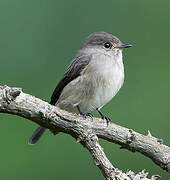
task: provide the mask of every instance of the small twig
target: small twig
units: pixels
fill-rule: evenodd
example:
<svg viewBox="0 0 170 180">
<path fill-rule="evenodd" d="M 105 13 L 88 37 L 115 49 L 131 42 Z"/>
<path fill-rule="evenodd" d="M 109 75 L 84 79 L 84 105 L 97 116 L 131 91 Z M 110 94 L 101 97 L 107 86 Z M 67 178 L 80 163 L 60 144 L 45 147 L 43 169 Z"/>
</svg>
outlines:
<svg viewBox="0 0 170 180">
<path fill-rule="evenodd" d="M 143 172 L 136 174 L 131 171 L 124 173 L 114 167 L 107 158 L 102 148 L 98 142 L 98 137 L 121 145 L 122 148 L 125 148 L 134 152 L 137 151 L 152 159 L 152 160 L 162 168 L 169 172 L 170 172 L 170 147 L 163 145 L 163 142 L 158 139 L 154 137 L 149 133 L 145 136 L 134 131 L 130 129 L 125 128 L 112 123 L 107 128 L 107 124 L 101 119 L 93 118 L 93 122 L 90 118 L 86 118 L 86 120 L 80 116 L 72 114 L 68 112 L 64 111 L 41 100 L 28 94 L 23 93 L 20 88 L 12 88 L 5 86 L 0 86 L 0 112 L 5 113 L 14 114 L 25 118 L 33 121 L 51 130 L 55 134 L 58 132 L 63 132 L 69 134 L 80 141 L 81 144 L 88 149 L 92 156 L 96 165 L 98 166 L 105 177 L 107 179 L 123 180 L 124 179 L 130 180 L 139 177 L 143 180 L 148 180 L 147 173 Z M 152 176 L 151 180 L 155 180 L 159 176 Z"/>
</svg>

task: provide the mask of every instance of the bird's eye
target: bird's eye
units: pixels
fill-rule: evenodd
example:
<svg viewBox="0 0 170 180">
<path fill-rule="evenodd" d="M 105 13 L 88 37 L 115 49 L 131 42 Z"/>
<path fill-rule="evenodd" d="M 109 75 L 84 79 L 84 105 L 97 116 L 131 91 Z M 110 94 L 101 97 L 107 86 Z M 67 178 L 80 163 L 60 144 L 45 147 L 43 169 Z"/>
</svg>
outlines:
<svg viewBox="0 0 170 180">
<path fill-rule="evenodd" d="M 111 48 L 112 46 L 113 45 L 109 42 L 106 42 L 104 45 L 105 48 Z"/>
</svg>

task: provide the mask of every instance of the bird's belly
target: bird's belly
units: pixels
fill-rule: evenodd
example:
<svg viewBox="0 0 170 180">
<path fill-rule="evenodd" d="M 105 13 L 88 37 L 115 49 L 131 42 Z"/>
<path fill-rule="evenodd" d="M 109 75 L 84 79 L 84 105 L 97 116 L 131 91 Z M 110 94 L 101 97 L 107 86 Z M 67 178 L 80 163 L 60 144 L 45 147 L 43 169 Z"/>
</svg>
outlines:
<svg viewBox="0 0 170 180">
<path fill-rule="evenodd" d="M 94 94 L 94 98 L 93 100 L 95 108 L 99 108 L 103 106 L 111 100 L 117 93 L 121 87 L 123 83 L 124 78 L 122 74 L 121 77 L 119 73 L 119 77 L 114 75 L 113 77 L 112 75 L 112 79 L 110 78 L 104 80 L 105 82 L 103 83 L 102 81 L 99 85 L 98 89 L 96 89 L 96 93 Z"/>
<path fill-rule="evenodd" d="M 80 104 L 80 107 L 85 110 L 87 111 L 91 110 L 90 111 L 94 110 L 103 106 L 111 100 L 117 93 L 121 87 L 123 83 L 124 79 L 124 72 L 122 72 L 118 67 L 118 69 L 113 70 L 110 72 L 102 73 L 102 76 L 98 75 L 99 76 L 93 76 L 90 81 L 89 84 L 92 88 L 94 88 L 93 93 L 89 93 L 85 98 L 83 98 Z M 93 84 L 92 87 L 90 84 Z M 91 92 L 90 90 L 89 92 Z"/>
</svg>

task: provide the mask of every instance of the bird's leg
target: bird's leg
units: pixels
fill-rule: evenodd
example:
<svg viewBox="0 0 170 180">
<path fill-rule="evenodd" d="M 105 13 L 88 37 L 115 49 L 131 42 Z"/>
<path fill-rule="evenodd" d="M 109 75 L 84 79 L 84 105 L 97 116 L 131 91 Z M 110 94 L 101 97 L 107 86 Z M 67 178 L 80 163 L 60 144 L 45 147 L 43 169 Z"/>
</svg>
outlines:
<svg viewBox="0 0 170 180">
<path fill-rule="evenodd" d="M 108 117 L 103 114 L 99 109 L 98 107 L 97 109 L 96 109 L 101 116 L 101 118 L 106 120 L 107 124 L 108 127 L 109 124 L 112 120 Z"/>
<path fill-rule="evenodd" d="M 83 116 L 85 119 L 88 115 L 91 119 L 93 119 L 93 115 L 90 113 L 86 113 L 82 112 L 79 106 L 76 106 L 81 116 Z"/>
</svg>

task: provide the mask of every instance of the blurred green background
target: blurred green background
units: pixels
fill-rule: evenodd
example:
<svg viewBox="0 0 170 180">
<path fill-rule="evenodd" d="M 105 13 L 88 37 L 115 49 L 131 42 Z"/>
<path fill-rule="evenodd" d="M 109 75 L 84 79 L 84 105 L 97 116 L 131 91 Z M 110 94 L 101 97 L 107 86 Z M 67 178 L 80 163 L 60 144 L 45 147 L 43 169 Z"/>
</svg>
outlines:
<svg viewBox="0 0 170 180">
<path fill-rule="evenodd" d="M 113 34 L 120 38 L 122 42 L 133 44 L 133 48 L 128 49 L 124 51 L 124 59 L 126 78 L 123 88 L 113 100 L 103 108 L 103 112 L 112 118 L 115 123 L 132 129 L 143 134 L 147 134 L 148 128 L 153 135 L 163 139 L 165 144 L 170 146 L 170 68 L 170 1 L 166 0 L 159 1 L 151 0 L 144 0 L 140 1 L 132 0 L 121 1 L 113 0 L 88 0 L 84 1 L 76 0 L 28 0 L 0 0 L 0 84 L 5 84 L 15 87 L 22 87 L 24 92 L 31 94 L 49 101 L 50 97 L 56 84 L 61 77 L 70 61 L 74 56 L 77 50 L 86 36 L 95 31 L 105 31 Z M 100 172 L 94 164 L 91 157 L 87 151 L 71 137 L 65 134 L 61 134 L 54 136 L 47 131 L 38 144 L 30 147 L 27 143 L 30 136 L 37 125 L 32 122 L 19 117 L 5 114 L 0 114 L 0 134 L 1 140 L 0 157 L 1 161 L 0 166 L 0 179 L 7 180 L 21 180 L 72 179 L 76 180 L 97 179 L 104 179 Z M 120 150 L 118 145 L 100 139 L 100 141 L 107 155 L 115 166 L 125 171 L 130 169 L 136 172 L 146 169 L 150 174 L 157 174 L 161 175 L 163 180 L 170 180 L 170 175 L 157 166 L 149 159 L 138 153 L 132 153 L 126 150 Z"/>
</svg>

